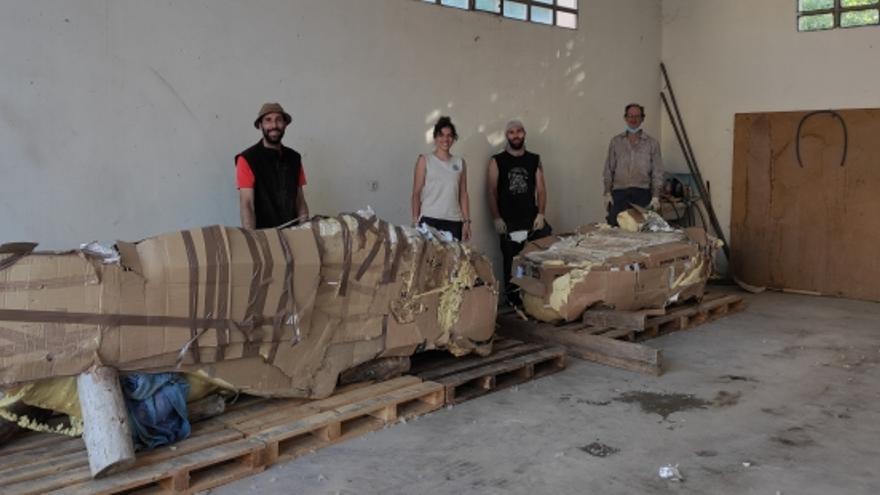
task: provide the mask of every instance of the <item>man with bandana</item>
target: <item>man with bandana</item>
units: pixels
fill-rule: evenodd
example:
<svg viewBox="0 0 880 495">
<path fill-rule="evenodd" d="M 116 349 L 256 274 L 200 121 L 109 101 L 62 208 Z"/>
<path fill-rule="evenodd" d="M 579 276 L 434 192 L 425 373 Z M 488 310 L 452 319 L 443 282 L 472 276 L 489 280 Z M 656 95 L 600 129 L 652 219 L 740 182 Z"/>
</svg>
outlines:
<svg viewBox="0 0 880 495">
<path fill-rule="evenodd" d="M 272 228 L 306 219 L 308 215 L 308 208 L 303 191 L 306 181 L 301 155 L 296 151 L 281 144 L 285 130 L 292 120 L 279 103 L 264 103 L 261 108 L 253 125 L 262 132 L 262 139 L 257 143 L 236 156 L 236 181 L 239 192 L 241 225 L 246 229 Z"/>
<path fill-rule="evenodd" d="M 546 191 L 543 168 L 539 155 L 530 152 L 525 149 L 526 132 L 521 121 L 512 119 L 506 126 L 505 134 L 507 141 L 505 150 L 493 156 L 489 162 L 487 184 L 489 205 L 495 229 L 499 236 L 504 268 L 505 292 L 508 302 L 517 306 L 520 302 L 517 287 L 510 283 L 512 259 L 523 249 L 526 239 L 536 239 L 550 234 L 544 215 L 546 204 Z"/>
<path fill-rule="evenodd" d="M 634 205 L 659 210 L 659 196 L 663 186 L 663 177 L 661 156 L 659 143 L 640 128 L 645 117 L 644 107 L 636 103 L 626 104 L 624 117 L 627 127 L 625 131 L 613 137 L 610 143 L 604 169 L 604 201 L 607 211 L 607 222 L 613 226 L 617 226 L 617 215 Z"/>
</svg>

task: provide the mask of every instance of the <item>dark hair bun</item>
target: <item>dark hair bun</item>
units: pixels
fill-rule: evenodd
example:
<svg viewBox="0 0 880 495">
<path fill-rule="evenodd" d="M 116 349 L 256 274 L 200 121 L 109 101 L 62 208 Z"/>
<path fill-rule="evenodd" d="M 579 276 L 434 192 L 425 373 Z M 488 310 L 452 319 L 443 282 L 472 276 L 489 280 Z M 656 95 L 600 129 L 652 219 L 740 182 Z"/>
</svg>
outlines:
<svg viewBox="0 0 880 495">
<path fill-rule="evenodd" d="M 450 128 L 453 138 L 457 140 L 458 136 L 457 131 L 449 116 L 441 116 L 438 120 L 434 127 L 433 131 L 433 135 L 435 138 L 439 136 L 443 128 Z"/>
</svg>

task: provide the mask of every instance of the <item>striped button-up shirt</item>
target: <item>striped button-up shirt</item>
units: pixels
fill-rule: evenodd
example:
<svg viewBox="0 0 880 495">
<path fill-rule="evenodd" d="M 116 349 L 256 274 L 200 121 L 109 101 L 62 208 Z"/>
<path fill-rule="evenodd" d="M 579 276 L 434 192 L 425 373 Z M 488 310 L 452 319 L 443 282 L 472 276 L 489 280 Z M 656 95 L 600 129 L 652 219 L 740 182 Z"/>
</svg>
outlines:
<svg viewBox="0 0 880 495">
<path fill-rule="evenodd" d="M 650 189 L 655 198 L 662 192 L 664 179 L 662 169 L 660 146 L 658 142 L 643 131 L 638 131 L 639 138 L 635 145 L 630 144 L 626 131 L 614 136 L 610 143 L 604 169 L 604 191 L 607 195 L 613 190 L 631 188 Z"/>
</svg>

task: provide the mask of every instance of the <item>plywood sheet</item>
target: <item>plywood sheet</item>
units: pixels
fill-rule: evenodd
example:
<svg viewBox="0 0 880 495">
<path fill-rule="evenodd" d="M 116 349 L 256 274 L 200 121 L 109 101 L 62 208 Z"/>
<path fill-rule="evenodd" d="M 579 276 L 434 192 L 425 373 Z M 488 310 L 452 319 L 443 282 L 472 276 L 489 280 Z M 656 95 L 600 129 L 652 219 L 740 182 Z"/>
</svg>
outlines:
<svg viewBox="0 0 880 495">
<path fill-rule="evenodd" d="M 737 114 L 735 120 L 731 245 L 733 272 L 747 283 L 777 288 L 787 288 L 880 302 L 880 190 L 880 109 L 838 110 L 845 123 L 848 134 L 845 163 L 840 165 L 845 143 L 843 127 L 837 118 L 827 113 L 812 115 L 802 125 L 800 141 L 802 165 L 798 163 L 796 151 L 798 125 L 810 112 L 788 112 Z"/>
</svg>

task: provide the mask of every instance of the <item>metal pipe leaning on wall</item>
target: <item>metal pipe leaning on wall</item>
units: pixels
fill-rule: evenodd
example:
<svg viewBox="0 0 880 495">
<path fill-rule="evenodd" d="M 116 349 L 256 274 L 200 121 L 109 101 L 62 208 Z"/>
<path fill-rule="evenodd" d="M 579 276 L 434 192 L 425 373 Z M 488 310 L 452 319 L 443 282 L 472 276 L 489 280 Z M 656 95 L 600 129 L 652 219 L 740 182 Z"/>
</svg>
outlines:
<svg viewBox="0 0 880 495">
<path fill-rule="evenodd" d="M 696 180 L 700 194 L 709 216 L 712 227 L 718 237 L 722 242 L 725 255 L 730 263 L 730 248 L 719 222 L 701 174 L 688 137 L 668 74 L 665 64 L 661 63 L 660 68 L 671 100 L 674 113 L 670 110 L 670 106 L 663 92 L 661 92 L 661 98 L 672 123 L 675 132 L 691 172 Z"/>
</svg>

